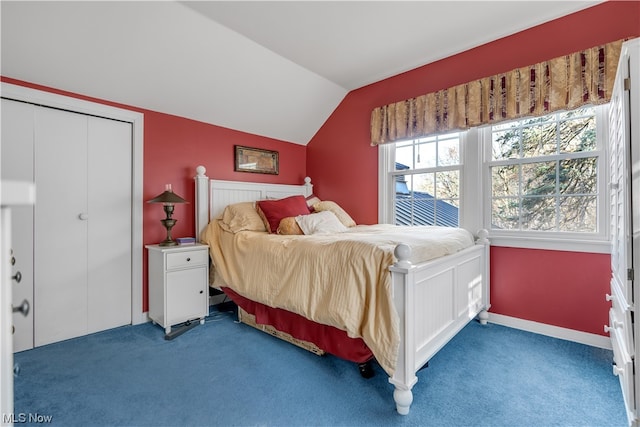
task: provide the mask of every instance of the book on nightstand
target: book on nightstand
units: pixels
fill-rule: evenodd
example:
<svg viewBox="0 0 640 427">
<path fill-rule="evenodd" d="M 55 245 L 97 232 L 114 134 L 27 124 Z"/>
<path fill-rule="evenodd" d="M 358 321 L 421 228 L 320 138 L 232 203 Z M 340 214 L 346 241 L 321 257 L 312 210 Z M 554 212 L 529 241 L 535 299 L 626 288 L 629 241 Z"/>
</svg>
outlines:
<svg viewBox="0 0 640 427">
<path fill-rule="evenodd" d="M 180 237 L 175 239 L 177 241 L 179 245 L 193 245 L 196 243 L 196 239 L 193 237 Z"/>
</svg>

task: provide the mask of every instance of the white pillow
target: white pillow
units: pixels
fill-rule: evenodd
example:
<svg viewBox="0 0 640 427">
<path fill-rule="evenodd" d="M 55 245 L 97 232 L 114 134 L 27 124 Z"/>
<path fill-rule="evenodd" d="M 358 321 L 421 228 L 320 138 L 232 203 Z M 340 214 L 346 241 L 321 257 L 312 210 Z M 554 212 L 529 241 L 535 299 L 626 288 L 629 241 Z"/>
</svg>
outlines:
<svg viewBox="0 0 640 427">
<path fill-rule="evenodd" d="M 330 211 L 321 211 L 323 212 L 314 213 L 307 215 L 300 215 L 295 218 L 298 224 L 304 233 L 304 235 L 337 233 L 345 231 L 349 228 L 343 225 L 334 213 Z"/>
</svg>

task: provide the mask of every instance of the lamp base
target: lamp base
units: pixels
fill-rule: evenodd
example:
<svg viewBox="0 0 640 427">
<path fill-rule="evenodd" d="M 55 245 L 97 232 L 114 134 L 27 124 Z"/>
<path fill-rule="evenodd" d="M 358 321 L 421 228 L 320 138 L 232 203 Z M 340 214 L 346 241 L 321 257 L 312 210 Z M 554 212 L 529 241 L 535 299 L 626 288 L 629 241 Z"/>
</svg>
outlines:
<svg viewBox="0 0 640 427">
<path fill-rule="evenodd" d="M 167 235 L 165 240 L 160 243 L 159 246 L 174 246 L 179 244 L 174 240 L 173 239 L 171 235 L 171 230 L 177 221 L 177 220 L 176 220 L 169 217 L 159 221 L 163 224 L 167 231 Z"/>
</svg>

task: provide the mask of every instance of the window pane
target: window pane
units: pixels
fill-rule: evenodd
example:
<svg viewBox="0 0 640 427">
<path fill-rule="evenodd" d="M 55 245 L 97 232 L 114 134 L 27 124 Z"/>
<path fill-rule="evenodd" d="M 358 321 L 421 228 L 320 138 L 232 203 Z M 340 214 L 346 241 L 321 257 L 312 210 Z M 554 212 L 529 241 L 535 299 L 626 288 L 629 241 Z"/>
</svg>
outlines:
<svg viewBox="0 0 640 427">
<path fill-rule="evenodd" d="M 522 133 L 523 157 L 535 157 L 544 155 L 555 154 L 557 151 L 557 147 L 556 124 L 552 122 L 553 123 L 545 123 L 533 126 L 523 128 Z"/>
<path fill-rule="evenodd" d="M 440 172 L 436 173 L 436 188 L 435 195 L 438 199 L 459 198 L 459 171 L 455 170 L 456 171 L 448 171 Z"/>
<path fill-rule="evenodd" d="M 499 229 L 512 230 L 519 229 L 519 203 L 517 198 L 497 198 L 492 200 L 492 227 L 495 229 Z"/>
<path fill-rule="evenodd" d="M 519 166 L 517 165 L 507 165 L 509 166 L 491 167 L 492 179 L 492 197 L 515 196 L 519 195 Z"/>
<path fill-rule="evenodd" d="M 522 230 L 553 231 L 556 229 L 556 197 L 526 197 L 522 199 Z"/>
<path fill-rule="evenodd" d="M 436 217 L 436 221 L 435 225 L 442 226 L 446 226 L 457 227 L 459 224 L 459 203 L 457 199 L 446 199 L 442 200 L 437 200 L 435 204 Z"/>
<path fill-rule="evenodd" d="M 559 174 L 560 190 L 560 194 L 596 194 L 597 190 L 597 158 L 581 158 L 579 159 L 572 159 L 561 161 Z"/>
<path fill-rule="evenodd" d="M 435 177 L 433 173 L 427 173 L 423 174 L 417 174 L 411 175 L 410 190 L 416 193 L 428 193 L 432 198 L 435 194 Z"/>
<path fill-rule="evenodd" d="M 561 122 L 560 125 L 560 151 L 565 153 L 591 151 L 595 150 L 597 146 L 596 139 L 596 130 L 595 115 L 585 117 L 581 117 Z M 579 111 L 574 113 L 575 115 L 583 111 Z"/>
<path fill-rule="evenodd" d="M 414 149 L 413 144 L 409 145 L 397 143 L 395 152 L 396 162 L 395 169 L 397 170 L 408 169 L 406 168 L 413 169 L 413 157 Z"/>
<path fill-rule="evenodd" d="M 514 159 L 519 157 L 520 141 L 520 137 L 518 129 L 513 123 L 510 128 L 492 133 L 492 159 L 495 160 Z"/>
<path fill-rule="evenodd" d="M 556 162 L 546 162 L 542 163 L 522 164 L 522 175 L 523 195 L 535 195 L 554 194 L 556 190 Z"/>
<path fill-rule="evenodd" d="M 460 139 L 457 133 L 454 138 L 440 140 L 438 146 L 438 165 L 442 166 L 451 165 L 455 165 L 460 164 L 460 150 L 459 148 L 460 144 Z"/>
<path fill-rule="evenodd" d="M 597 232 L 597 196 L 576 196 L 574 197 L 565 197 L 560 199 L 560 210 L 559 225 L 560 231 L 587 232 Z"/>
<path fill-rule="evenodd" d="M 432 141 L 423 143 L 416 144 L 416 151 L 415 168 L 423 168 L 432 167 L 436 166 L 436 142 Z"/>
</svg>

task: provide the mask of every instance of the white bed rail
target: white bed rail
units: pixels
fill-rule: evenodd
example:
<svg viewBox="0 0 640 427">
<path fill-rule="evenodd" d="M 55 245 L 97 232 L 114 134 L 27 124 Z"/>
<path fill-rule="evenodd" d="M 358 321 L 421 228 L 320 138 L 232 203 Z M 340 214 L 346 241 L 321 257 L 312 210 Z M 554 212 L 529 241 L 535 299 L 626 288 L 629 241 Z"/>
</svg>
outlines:
<svg viewBox="0 0 640 427">
<path fill-rule="evenodd" d="M 399 318 L 400 343 L 396 368 L 393 376 L 388 380 L 396 387 L 393 394 L 398 414 L 407 415 L 413 400 L 412 388 L 417 382 L 416 372 L 423 366 L 471 320 L 477 317 L 482 324 L 486 324 L 488 317 L 487 311 L 490 306 L 489 297 L 489 243 L 486 230 L 479 230 L 476 245 L 455 254 L 414 265 L 409 260 L 412 251 L 408 245 L 400 244 L 395 248 L 396 263 L 390 267 L 394 302 Z"/>
</svg>

